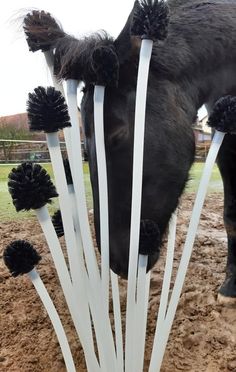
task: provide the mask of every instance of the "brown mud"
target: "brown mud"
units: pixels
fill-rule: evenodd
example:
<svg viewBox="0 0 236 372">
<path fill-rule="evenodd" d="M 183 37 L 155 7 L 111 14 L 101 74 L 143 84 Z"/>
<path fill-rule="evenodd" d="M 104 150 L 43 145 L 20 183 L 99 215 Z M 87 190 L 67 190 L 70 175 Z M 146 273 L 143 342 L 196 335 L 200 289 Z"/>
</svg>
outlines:
<svg viewBox="0 0 236 372">
<path fill-rule="evenodd" d="M 236 308 L 234 304 L 222 305 L 217 300 L 217 291 L 224 279 L 227 254 L 227 243 L 222 218 L 223 201 L 222 194 L 212 194 L 207 197 L 200 224 L 184 287 L 167 347 L 161 372 L 189 371 L 194 372 L 217 372 L 236 371 Z M 28 277 L 12 278 L 3 263 L 2 255 L 4 247 L 15 239 L 26 239 L 33 243 L 43 258 L 38 268 L 40 274 L 58 310 L 68 337 L 78 372 L 86 371 L 82 349 L 76 336 L 70 319 L 45 240 L 37 221 L 31 220 L 20 220 L 9 223 L 0 223 L 0 372 L 65 372 L 64 361 L 54 332 L 49 319 Z M 150 355 L 156 320 L 156 315 L 160 296 L 165 254 L 165 245 L 162 250 L 161 258 L 154 268 L 151 279 L 151 287 L 145 359 L 145 366 L 147 366 Z M 181 203 L 178 224 L 176 251 L 174 263 L 174 276 L 177 269 L 192 207 L 193 199 L 191 195 L 186 195 Z M 121 302 L 123 320 L 125 317 L 125 283 L 121 281 Z"/>
</svg>

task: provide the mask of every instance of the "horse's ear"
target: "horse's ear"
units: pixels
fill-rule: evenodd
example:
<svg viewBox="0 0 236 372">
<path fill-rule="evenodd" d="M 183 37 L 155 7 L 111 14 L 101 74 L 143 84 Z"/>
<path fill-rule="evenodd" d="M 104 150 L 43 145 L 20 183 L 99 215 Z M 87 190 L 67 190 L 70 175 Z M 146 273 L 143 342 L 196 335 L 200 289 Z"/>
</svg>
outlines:
<svg viewBox="0 0 236 372">
<path fill-rule="evenodd" d="M 164 41 L 168 34 L 169 14 L 169 8 L 167 4 L 164 0 L 136 0 L 133 8 L 123 29 L 118 37 L 115 41 L 115 45 L 120 65 L 136 56 L 138 54 L 140 45 L 142 39 L 150 39 L 155 42 L 160 41 Z"/>
<path fill-rule="evenodd" d="M 139 48 L 141 43 L 141 41 L 136 38 L 132 37 L 130 32 L 132 23 L 133 21 L 133 16 L 136 8 L 136 4 L 138 1 L 136 0 L 134 4 L 133 8 L 128 18 L 124 27 L 118 36 L 115 40 L 114 43 L 116 51 L 119 61 L 120 65 L 121 65 L 130 59 L 135 55 L 138 55 Z"/>
</svg>

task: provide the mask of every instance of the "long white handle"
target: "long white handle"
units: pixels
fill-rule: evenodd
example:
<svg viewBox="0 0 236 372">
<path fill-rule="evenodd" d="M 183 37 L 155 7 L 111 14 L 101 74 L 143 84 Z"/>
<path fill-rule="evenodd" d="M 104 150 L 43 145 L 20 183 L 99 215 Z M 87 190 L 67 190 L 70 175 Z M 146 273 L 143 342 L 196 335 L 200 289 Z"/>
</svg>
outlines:
<svg viewBox="0 0 236 372">
<path fill-rule="evenodd" d="M 60 91 L 63 96 L 65 97 L 65 95 L 62 83 L 60 82 L 54 74 L 54 58 L 53 51 L 45 51 L 44 54 L 45 59 L 51 76 L 51 79 L 56 90 Z"/>
<path fill-rule="evenodd" d="M 77 244 L 71 207 L 71 200 L 69 193 L 68 186 L 66 182 L 65 170 L 61 153 L 58 135 L 57 133 L 51 133 L 46 135 L 52 165 L 55 178 L 56 187 L 59 194 L 59 201 L 63 224 L 68 257 L 72 282 L 77 297 L 78 307 L 83 315 L 84 321 L 84 326 L 87 330 L 88 336 L 90 339 L 90 343 L 93 344 L 93 339 L 90 315 L 89 312 L 88 302 L 86 302 L 86 290 L 85 265 L 81 253 Z"/>
<path fill-rule="evenodd" d="M 73 219 L 70 204 L 70 200 L 63 162 L 58 135 L 57 131 L 56 133 L 47 133 L 46 136 L 48 147 L 54 175 L 55 179 L 56 186 L 59 196 L 59 201 L 63 224 L 68 256 L 71 274 L 73 284 L 82 287 L 83 283 L 79 280 L 81 279 L 78 273 L 78 265 L 79 261 L 78 254 L 78 250 L 76 246 L 76 242 L 75 235 Z"/>
<path fill-rule="evenodd" d="M 135 368 L 136 372 L 143 372 L 144 356 L 145 351 L 146 331 L 147 320 L 148 308 L 148 304 L 150 284 L 150 279 L 151 273 L 150 271 L 147 273 L 148 256 L 144 255 L 139 255 L 138 268 L 137 288 L 136 299 L 137 297 L 136 304 L 136 314 L 135 319 L 136 323 L 135 330 L 135 339 L 136 341 L 134 346 L 135 348 L 135 359 L 134 357 L 136 367 Z"/>
<path fill-rule="evenodd" d="M 57 236 L 49 214 L 46 206 L 36 210 L 36 214 L 39 222 L 43 231 L 49 248 L 56 268 L 59 279 L 67 304 L 74 324 L 84 350 L 86 361 L 89 371 L 99 371 L 100 368 L 97 361 L 92 345 L 90 341 L 86 327 L 84 325 L 83 317 L 83 313 L 80 314 L 76 299 L 77 294 L 76 294 L 72 285 L 71 281 L 63 253 Z"/>
<path fill-rule="evenodd" d="M 78 122 L 77 101 L 77 82 L 73 80 L 67 80 L 67 101 L 72 127 L 72 157 L 77 160 L 76 167 L 72 166 L 71 170 L 76 196 L 77 208 L 79 217 L 81 234 L 89 280 L 91 290 L 89 302 L 91 305 L 91 310 L 94 322 L 99 351 L 100 359 L 104 371 L 116 370 L 115 363 L 115 350 L 113 337 L 109 317 L 104 304 L 102 292 L 101 279 L 92 240 L 88 218 L 85 191 L 83 179 L 83 165 L 81 149 L 78 143 L 81 144 L 80 133 Z"/>
<path fill-rule="evenodd" d="M 169 225 L 169 229 L 167 249 L 166 260 L 164 275 L 161 294 L 160 302 L 157 321 L 156 328 L 156 333 L 164 321 L 165 320 L 168 302 L 169 291 L 173 266 L 174 256 L 175 242 L 176 234 L 177 216 L 176 211 L 172 216 Z M 155 336 L 154 339 L 155 341 Z"/>
<path fill-rule="evenodd" d="M 60 91 L 63 96 L 64 98 L 65 96 L 65 94 L 62 82 L 58 81 L 57 77 L 54 74 L 54 56 L 52 51 L 45 51 L 44 54 L 45 59 L 50 73 L 53 84 L 56 90 Z M 71 129 L 70 127 L 66 127 L 63 131 L 66 144 L 67 153 L 71 153 Z"/>
<path fill-rule="evenodd" d="M 76 158 L 76 166 L 72 166 L 71 170 L 76 198 L 78 217 L 79 215 L 80 228 L 88 272 L 89 278 L 94 285 L 100 285 L 100 276 L 95 253 L 89 225 L 86 201 L 86 196 L 84 182 L 82 153 L 81 150 L 81 139 L 79 125 L 77 103 L 77 81 L 71 80 L 66 80 L 67 92 L 67 99 L 68 109 L 72 125 L 71 129 L 72 133 L 71 140 L 72 138 L 72 151 L 69 155 L 69 161 L 71 165 Z"/>
<path fill-rule="evenodd" d="M 76 372 L 75 366 L 69 345 L 65 332 L 58 314 L 56 309 L 39 275 L 35 269 L 34 269 L 28 273 L 28 275 L 32 281 L 33 284 L 46 310 L 51 321 L 59 342 L 64 359 L 66 367 L 68 372 Z"/>
<path fill-rule="evenodd" d="M 158 351 L 158 347 L 159 339 L 163 337 L 160 331 L 161 328 L 164 324 L 167 310 L 169 291 L 170 285 L 173 266 L 174 254 L 175 244 L 176 230 L 177 220 L 177 216 L 176 211 L 172 216 L 169 225 L 168 243 L 167 246 L 166 261 L 164 274 L 162 288 L 159 308 L 154 338 L 153 353 Z"/>
<path fill-rule="evenodd" d="M 104 103 L 105 87 L 95 85 L 94 92 L 94 119 L 95 141 L 96 147 L 97 169 L 98 176 L 99 198 L 100 231 L 101 260 L 101 271 L 102 287 L 104 302 L 108 313 L 109 311 L 109 269 L 110 265 L 109 258 L 109 232 L 108 209 L 108 198 L 107 175 L 106 156 L 105 152 L 104 131 L 104 116 L 103 118 Z"/>
<path fill-rule="evenodd" d="M 88 296 L 87 294 L 90 289 L 88 281 L 88 277 L 86 268 L 84 263 L 83 248 L 80 227 L 77 210 L 76 207 L 77 203 L 76 201 L 76 197 L 73 184 L 69 184 L 68 187 L 69 194 L 70 200 L 70 208 L 71 208 L 74 227 L 77 246 L 80 263 L 80 269 L 81 269 L 84 276 L 85 291 L 85 295 L 87 299 L 86 301 L 88 302 Z"/>
<path fill-rule="evenodd" d="M 166 345 L 168 341 L 169 335 L 175 315 L 182 289 L 191 255 L 199 221 L 205 197 L 213 166 L 219 150 L 224 138 L 225 134 L 216 131 L 208 154 L 203 172 L 194 205 L 191 218 L 185 243 L 175 282 L 166 316 L 165 321 L 159 332 L 160 336 L 154 346 L 150 364 L 149 372 L 156 372 L 160 371 L 161 366 L 165 351 Z"/>
<path fill-rule="evenodd" d="M 133 369 L 133 346 L 135 342 L 134 337 L 134 321 L 135 301 L 136 281 L 138 260 L 139 242 L 139 231 L 140 227 L 141 205 L 142 185 L 143 165 L 144 139 L 145 124 L 146 102 L 149 66 L 152 52 L 153 41 L 149 40 L 143 40 L 141 45 L 136 97 L 135 115 L 134 136 L 133 165 L 132 204 L 131 209 L 130 247 L 129 258 L 127 299 L 126 320 L 125 361 L 125 372 L 135 372 Z"/>
<path fill-rule="evenodd" d="M 105 145 L 104 122 L 104 105 L 105 87 L 95 85 L 94 92 L 94 125 L 95 133 L 96 155 L 97 161 L 98 177 L 100 216 L 100 234 L 101 256 L 101 273 L 103 297 L 107 312 L 109 312 L 109 271 L 111 274 L 111 282 L 113 306 L 115 333 L 116 347 L 117 369 L 119 372 L 123 372 L 124 365 L 123 356 L 123 340 L 120 307 L 119 289 L 118 282 L 118 277 L 109 269 L 110 265 L 109 252 L 109 223 L 108 200 L 108 192 L 107 171 Z"/>
<path fill-rule="evenodd" d="M 112 292 L 113 304 L 114 322 L 115 332 L 116 350 L 117 362 L 117 369 L 119 372 L 123 372 L 124 370 L 124 359 L 123 344 L 122 323 L 121 314 L 120 301 L 119 286 L 118 279 L 117 275 L 110 271 L 111 279 Z"/>
</svg>

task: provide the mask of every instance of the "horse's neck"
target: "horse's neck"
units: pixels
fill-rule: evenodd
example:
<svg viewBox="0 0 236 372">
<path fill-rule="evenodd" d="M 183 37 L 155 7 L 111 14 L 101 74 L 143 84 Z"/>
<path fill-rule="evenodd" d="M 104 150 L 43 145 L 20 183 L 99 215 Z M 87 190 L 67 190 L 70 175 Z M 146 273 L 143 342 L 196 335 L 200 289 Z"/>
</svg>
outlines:
<svg viewBox="0 0 236 372">
<path fill-rule="evenodd" d="M 197 113 L 200 107 L 205 104 L 209 112 L 211 112 L 215 102 L 221 97 L 225 95 L 236 95 L 236 77 L 234 65 L 225 65 L 219 66 L 217 70 L 199 75 L 190 77 L 183 76 L 179 81 L 171 81 L 167 79 L 155 80 L 155 72 L 152 71 L 151 79 L 149 80 L 153 82 L 156 94 L 155 95 L 154 105 L 158 104 L 160 108 L 160 115 L 162 110 L 167 117 L 169 114 L 169 120 L 173 119 L 173 114 L 177 118 L 177 114 L 181 115 L 181 119 L 177 119 L 191 124 L 195 123 Z M 176 110 L 176 106 L 180 108 L 180 110 Z"/>
<path fill-rule="evenodd" d="M 213 0 L 207 1 L 201 0 L 189 0 L 184 7 L 180 6 L 179 11 L 171 15 L 168 38 L 163 44 L 159 43 L 155 44 L 153 55 L 154 68 L 159 76 L 183 84 L 189 85 L 188 93 L 193 95 L 196 105 L 204 103 L 209 101 L 213 101 L 223 95 L 234 91 L 235 84 L 234 71 L 236 64 L 236 50 L 235 46 L 236 24 L 236 0 Z"/>
<path fill-rule="evenodd" d="M 194 78 L 190 81 L 189 79 L 185 87 L 183 87 L 191 99 L 193 104 L 197 111 L 204 103 L 207 107 L 208 111 L 211 111 L 213 107 L 215 102 L 221 97 L 228 94 L 232 95 L 236 95 L 236 81 L 235 66 L 231 64 L 224 64 L 214 71 L 203 74 L 199 77 Z"/>
<path fill-rule="evenodd" d="M 189 120 L 194 117 L 195 113 L 202 104 L 207 103 L 209 107 L 220 97 L 227 94 L 236 94 L 236 49 L 235 45 L 236 25 L 236 0 L 230 0 L 169 0 L 170 5 L 177 10 L 171 13 L 168 36 L 164 43 L 155 43 L 152 56 L 151 71 L 158 81 L 157 90 L 160 82 L 165 81 L 172 91 L 166 90 L 167 94 L 171 93 L 181 105 Z M 139 48 L 130 36 L 130 24 L 132 20 L 132 11 L 124 28 L 116 41 L 117 50 L 120 60 L 120 75 L 124 85 L 135 84 L 132 78 L 136 79 L 136 68 Z M 180 87 L 179 94 L 175 93 Z M 156 92 L 162 94 L 160 90 Z"/>
</svg>

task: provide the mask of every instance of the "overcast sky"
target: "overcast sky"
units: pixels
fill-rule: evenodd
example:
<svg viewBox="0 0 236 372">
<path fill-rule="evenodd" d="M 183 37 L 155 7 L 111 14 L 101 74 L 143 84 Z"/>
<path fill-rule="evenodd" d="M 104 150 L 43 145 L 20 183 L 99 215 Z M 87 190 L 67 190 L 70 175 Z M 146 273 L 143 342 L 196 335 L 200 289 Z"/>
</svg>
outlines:
<svg viewBox="0 0 236 372">
<path fill-rule="evenodd" d="M 60 21 L 65 31 L 76 36 L 103 29 L 116 38 L 125 23 L 133 5 L 133 0 L 67 0 L 63 1 L 45 0 L 4 0 L 1 2 L 0 21 L 0 43 L 1 47 L 0 60 L 0 87 L 1 91 L 0 110 L 0 116 L 13 114 L 25 111 L 25 105 L 27 98 L 28 92 L 32 91 L 37 85 L 49 85 L 50 81 L 45 64 L 43 54 L 40 52 L 32 53 L 28 51 L 28 47 L 23 34 L 18 31 L 18 26 L 13 20 L 19 17 L 19 14 L 26 14 L 28 9 L 36 8 L 42 10 L 48 11 Z"/>
<path fill-rule="evenodd" d="M 65 31 L 74 35 L 78 36 L 101 29 L 105 29 L 110 34 L 115 37 L 119 34 L 133 6 L 134 0 L 67 0 L 63 1 L 47 0 L 4 0 L 1 2 L 0 21 L 0 43 L 1 47 L 0 60 L 0 89 L 1 93 L 0 108 L 0 116 L 8 115 L 25 112 L 26 101 L 29 92 L 39 85 L 47 86 L 51 83 L 44 60 L 43 53 L 39 52 L 33 53 L 28 51 L 28 47 L 23 33 L 19 31 L 19 23 L 13 21 L 21 15 L 26 14 L 29 9 L 35 8 L 49 12 L 60 21 Z"/>
</svg>

